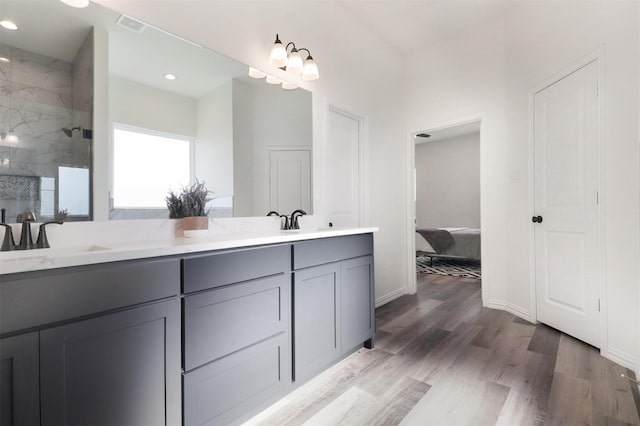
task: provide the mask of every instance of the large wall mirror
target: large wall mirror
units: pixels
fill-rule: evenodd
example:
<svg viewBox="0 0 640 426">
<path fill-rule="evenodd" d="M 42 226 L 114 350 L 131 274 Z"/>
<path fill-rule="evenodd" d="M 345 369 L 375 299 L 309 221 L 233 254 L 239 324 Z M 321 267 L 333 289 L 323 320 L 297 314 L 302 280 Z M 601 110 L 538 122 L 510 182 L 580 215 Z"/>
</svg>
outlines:
<svg viewBox="0 0 640 426">
<path fill-rule="evenodd" d="M 69 8 L 56 0 L 2 0 L 2 19 L 12 19 L 20 26 L 17 31 L 1 31 L 0 44 L 10 63 L 0 62 L 2 85 L 0 143 L 0 202 L 8 213 L 8 221 L 14 221 L 17 214 L 28 208 L 44 219 L 63 209 L 75 220 L 91 220 L 91 197 L 109 197 L 109 219 L 167 218 L 164 197 L 170 188 L 175 190 L 196 180 L 204 181 L 214 195 L 209 216 L 226 217 L 263 216 L 271 209 L 287 213 L 298 207 L 311 212 L 312 117 L 310 92 L 300 89 L 290 90 L 248 77 L 247 66 L 200 46 L 93 3 L 86 9 Z M 93 84 L 108 88 L 108 134 L 94 140 L 109 143 L 109 158 L 92 158 Z M 110 190 L 108 194 L 91 193 L 92 163 L 106 163 Z M 94 64 L 108 64 L 108 81 L 92 81 Z M 108 32 L 108 49 L 94 48 L 94 30 Z M 38 77 L 26 66 L 33 64 L 38 68 Z"/>
</svg>

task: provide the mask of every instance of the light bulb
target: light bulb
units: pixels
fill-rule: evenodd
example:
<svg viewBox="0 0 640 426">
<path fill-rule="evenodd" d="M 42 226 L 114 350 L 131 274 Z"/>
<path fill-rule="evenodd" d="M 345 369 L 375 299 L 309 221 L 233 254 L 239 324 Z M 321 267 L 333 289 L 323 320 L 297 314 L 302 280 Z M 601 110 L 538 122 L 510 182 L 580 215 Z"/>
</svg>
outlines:
<svg viewBox="0 0 640 426">
<path fill-rule="evenodd" d="M 271 49 L 269 59 L 269 63 L 274 66 L 279 67 L 285 67 L 287 64 L 287 53 L 285 48 L 280 40 L 276 34 L 276 39 Z"/>
<path fill-rule="evenodd" d="M 284 81 L 282 83 L 282 88 L 286 90 L 292 90 L 297 89 L 298 86 L 295 84 L 290 82 Z"/>
<path fill-rule="evenodd" d="M 266 73 L 258 69 L 251 67 L 249 67 L 249 70 L 248 75 L 253 78 L 260 79 L 266 77 Z"/>
<path fill-rule="evenodd" d="M 276 77 L 271 75 L 267 75 L 266 78 L 266 82 L 270 84 L 278 84 L 282 83 L 282 80 Z"/>
<path fill-rule="evenodd" d="M 304 63 L 302 74 L 302 79 L 308 81 L 315 80 L 319 78 L 319 71 L 317 66 L 315 62 L 311 56 L 309 56 Z"/>
<path fill-rule="evenodd" d="M 298 74 L 302 73 L 303 69 L 303 61 L 298 51 L 294 48 L 290 54 L 289 53 L 286 69 L 286 71 L 291 73 Z"/>
<path fill-rule="evenodd" d="M 59 0 L 63 3 L 69 6 L 77 8 L 83 8 L 88 6 L 89 4 L 89 0 Z"/>
</svg>

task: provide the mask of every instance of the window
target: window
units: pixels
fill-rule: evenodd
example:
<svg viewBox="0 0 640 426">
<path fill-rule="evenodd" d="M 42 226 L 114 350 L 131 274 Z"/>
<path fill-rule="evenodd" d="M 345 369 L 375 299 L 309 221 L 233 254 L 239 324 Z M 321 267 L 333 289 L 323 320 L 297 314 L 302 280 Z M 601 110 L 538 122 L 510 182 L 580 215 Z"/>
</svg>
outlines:
<svg viewBox="0 0 640 426">
<path fill-rule="evenodd" d="M 90 172 L 88 168 L 70 167 L 59 166 L 58 171 L 59 186 L 58 203 L 58 210 L 65 211 L 71 216 L 89 216 L 89 192 Z M 53 179 L 48 185 L 54 185 Z"/>
<path fill-rule="evenodd" d="M 113 198 L 114 208 L 166 208 L 165 198 L 169 190 L 178 190 L 189 183 L 191 179 L 191 152 L 192 140 L 187 137 L 162 134 L 144 129 L 114 126 L 114 153 Z"/>
</svg>

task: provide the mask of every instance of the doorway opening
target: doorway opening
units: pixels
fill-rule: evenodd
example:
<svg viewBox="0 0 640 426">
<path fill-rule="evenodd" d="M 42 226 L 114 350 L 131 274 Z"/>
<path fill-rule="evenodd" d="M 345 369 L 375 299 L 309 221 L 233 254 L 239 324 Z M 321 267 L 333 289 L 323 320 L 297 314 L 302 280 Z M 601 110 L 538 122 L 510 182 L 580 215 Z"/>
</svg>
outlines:
<svg viewBox="0 0 640 426">
<path fill-rule="evenodd" d="M 482 279 L 481 198 L 481 117 L 467 119 L 431 127 L 410 133 L 409 166 L 411 177 L 409 183 L 409 228 L 407 234 L 409 245 L 409 284 L 408 293 L 415 293 L 418 276 L 422 274 L 437 274 L 476 279 Z M 482 287 L 483 299 L 485 291 Z"/>
</svg>

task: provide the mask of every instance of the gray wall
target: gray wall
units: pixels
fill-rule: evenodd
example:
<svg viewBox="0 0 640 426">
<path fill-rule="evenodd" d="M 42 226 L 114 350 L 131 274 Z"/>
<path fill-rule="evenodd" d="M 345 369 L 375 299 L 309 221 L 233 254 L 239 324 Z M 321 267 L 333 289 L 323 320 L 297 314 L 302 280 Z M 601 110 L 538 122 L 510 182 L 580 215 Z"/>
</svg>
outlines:
<svg viewBox="0 0 640 426">
<path fill-rule="evenodd" d="M 416 145 L 415 161 L 416 165 L 416 227 L 459 227 L 480 228 L 480 133 L 473 133 L 458 137 Z"/>
</svg>

